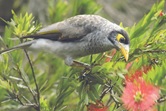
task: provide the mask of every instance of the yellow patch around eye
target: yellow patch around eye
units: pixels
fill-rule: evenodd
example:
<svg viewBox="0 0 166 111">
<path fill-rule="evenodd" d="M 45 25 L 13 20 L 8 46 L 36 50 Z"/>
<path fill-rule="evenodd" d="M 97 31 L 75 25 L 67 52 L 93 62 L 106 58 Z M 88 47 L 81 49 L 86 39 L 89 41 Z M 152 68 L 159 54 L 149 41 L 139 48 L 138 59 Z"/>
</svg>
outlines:
<svg viewBox="0 0 166 111">
<path fill-rule="evenodd" d="M 121 38 L 125 39 L 123 35 L 122 34 L 118 34 L 116 38 L 119 42 Z"/>
</svg>

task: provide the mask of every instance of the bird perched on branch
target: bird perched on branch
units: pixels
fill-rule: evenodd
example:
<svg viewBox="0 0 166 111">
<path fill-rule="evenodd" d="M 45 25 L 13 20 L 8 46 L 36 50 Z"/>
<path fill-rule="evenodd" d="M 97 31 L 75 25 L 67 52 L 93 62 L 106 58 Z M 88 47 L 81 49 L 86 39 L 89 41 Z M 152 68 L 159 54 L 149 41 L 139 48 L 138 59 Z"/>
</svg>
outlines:
<svg viewBox="0 0 166 111">
<path fill-rule="evenodd" d="M 129 48 L 129 38 L 127 32 L 119 26 L 98 15 L 79 15 L 72 17 L 65 20 L 48 26 L 42 29 L 35 34 L 22 37 L 22 39 L 32 38 L 33 40 L 25 42 L 11 48 L 1 51 L 0 50 L 0 54 L 6 52 L 16 49 L 20 48 L 29 50 L 49 52 L 54 54 L 64 59 L 66 64 L 71 66 L 74 65 L 81 65 L 81 63 L 74 60 L 74 59 L 92 54 L 100 53 L 111 50 L 111 49 L 115 48 L 121 51 L 127 61 L 128 60 Z"/>
</svg>

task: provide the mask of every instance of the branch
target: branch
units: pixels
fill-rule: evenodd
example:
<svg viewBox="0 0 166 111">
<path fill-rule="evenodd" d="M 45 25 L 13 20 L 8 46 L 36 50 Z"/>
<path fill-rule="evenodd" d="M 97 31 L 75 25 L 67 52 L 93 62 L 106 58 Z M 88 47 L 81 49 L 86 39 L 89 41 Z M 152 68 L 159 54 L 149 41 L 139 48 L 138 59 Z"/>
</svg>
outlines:
<svg viewBox="0 0 166 111">
<path fill-rule="evenodd" d="M 159 103 L 165 102 L 166 100 L 166 95 L 165 95 L 161 97 L 156 101 Z"/>
<path fill-rule="evenodd" d="M 18 100 L 20 104 L 24 106 L 24 104 L 21 100 L 17 94 L 15 94 L 16 99 Z"/>
<path fill-rule="evenodd" d="M 112 88 L 116 85 L 116 81 L 115 83 L 111 85 L 111 79 L 109 82 L 110 85 L 105 84 L 105 85 L 107 88 L 103 90 L 102 94 L 101 95 L 99 100 L 101 101 L 104 96 L 109 92 L 113 89 Z M 117 80 L 117 82 L 119 78 L 118 76 Z"/>
<path fill-rule="evenodd" d="M 113 90 L 110 90 L 110 98 L 107 104 L 108 106 L 108 104 L 111 99 L 113 99 L 113 101 L 114 101 L 116 105 L 115 106 L 117 106 L 118 109 L 121 105 L 121 103 L 115 99 L 114 95 L 113 97 L 114 93 Z M 114 107 L 114 108 L 115 108 L 116 107 Z"/>
<path fill-rule="evenodd" d="M 165 53 L 166 51 L 166 50 L 143 50 L 142 53 Z"/>
<path fill-rule="evenodd" d="M 27 87 L 33 97 L 34 101 L 37 102 L 35 94 L 34 94 L 32 89 L 30 88 L 28 84 L 23 77 L 21 72 L 18 66 L 17 65 L 17 69 L 20 76 L 23 81 Z"/>
<path fill-rule="evenodd" d="M 101 95 L 99 101 L 102 101 L 103 97 L 113 88 L 111 87 L 109 87 L 103 90 Z"/>
<path fill-rule="evenodd" d="M 37 100 L 38 105 L 38 109 L 36 110 L 40 111 L 40 94 L 39 89 L 36 78 L 33 67 L 32 63 L 28 54 L 26 50 L 24 48 L 24 51 L 25 53 L 31 68 L 32 74 L 36 88 L 37 94 L 37 98 L 38 102 Z"/>
<path fill-rule="evenodd" d="M 23 103 L 19 97 L 16 93 L 13 94 L 15 95 L 17 102 L 18 102 L 22 105 L 24 106 L 28 106 L 29 107 L 30 106 L 36 109 L 37 110 L 38 109 L 38 105 L 34 104 L 33 104 L 27 99 L 23 96 L 22 96 L 24 100 L 28 101 L 28 103 Z"/>
</svg>

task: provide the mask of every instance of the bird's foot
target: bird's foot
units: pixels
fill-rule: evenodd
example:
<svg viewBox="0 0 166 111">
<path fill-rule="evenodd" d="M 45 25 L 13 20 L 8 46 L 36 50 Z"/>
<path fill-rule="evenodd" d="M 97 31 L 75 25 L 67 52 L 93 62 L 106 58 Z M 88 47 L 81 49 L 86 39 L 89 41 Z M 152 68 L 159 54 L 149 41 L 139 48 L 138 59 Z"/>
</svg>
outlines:
<svg viewBox="0 0 166 111">
<path fill-rule="evenodd" d="M 84 68 L 88 70 L 90 70 L 92 68 L 91 65 L 81 62 L 74 60 L 70 57 L 67 57 L 65 60 L 65 64 L 71 66 L 79 67 Z"/>
<path fill-rule="evenodd" d="M 72 66 L 81 67 L 86 69 L 89 70 L 92 68 L 91 65 L 81 62 L 74 60 Z"/>
</svg>

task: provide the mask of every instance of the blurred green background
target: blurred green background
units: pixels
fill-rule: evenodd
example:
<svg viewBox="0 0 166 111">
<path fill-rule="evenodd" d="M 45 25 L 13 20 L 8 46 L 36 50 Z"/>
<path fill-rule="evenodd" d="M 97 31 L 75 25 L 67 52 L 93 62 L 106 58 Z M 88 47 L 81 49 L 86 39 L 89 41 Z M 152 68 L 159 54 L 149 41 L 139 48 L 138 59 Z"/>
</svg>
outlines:
<svg viewBox="0 0 166 111">
<path fill-rule="evenodd" d="M 121 22 L 125 25 L 123 26 L 131 26 L 136 22 L 137 22 L 141 19 L 143 15 L 149 11 L 151 6 L 157 1 L 155 0 L 139 0 L 135 1 L 131 0 L 91 0 L 95 2 L 99 5 L 98 6 L 102 8 L 96 12 L 94 12 L 118 24 Z M 33 14 L 36 18 L 38 20 L 43 24 L 46 25 L 54 21 L 50 21 L 50 14 L 49 10 L 54 10 L 55 11 L 50 13 L 55 13 L 56 11 L 56 2 L 66 2 L 66 6 L 65 8 L 66 10 L 69 6 L 70 7 L 71 2 L 75 2 L 74 4 L 78 4 L 77 2 L 85 2 L 85 4 L 87 0 L 0 0 L 0 17 L 4 18 L 6 20 L 10 20 L 11 16 L 12 18 L 11 9 L 12 9 L 17 13 L 24 13 L 26 12 L 33 13 Z M 3 21 L 0 21 L 0 33 L 2 33 L 3 32 L 3 28 L 5 24 Z M 93 9 L 94 7 L 93 6 L 89 7 L 86 6 L 88 5 L 84 5 L 91 10 L 95 10 Z M 85 13 L 83 8 L 82 7 L 82 12 L 76 14 L 83 14 Z M 72 12 L 69 12 L 75 14 L 74 10 L 69 10 Z M 63 11 L 62 14 L 64 14 Z M 70 17 L 72 15 L 71 13 Z"/>
</svg>

